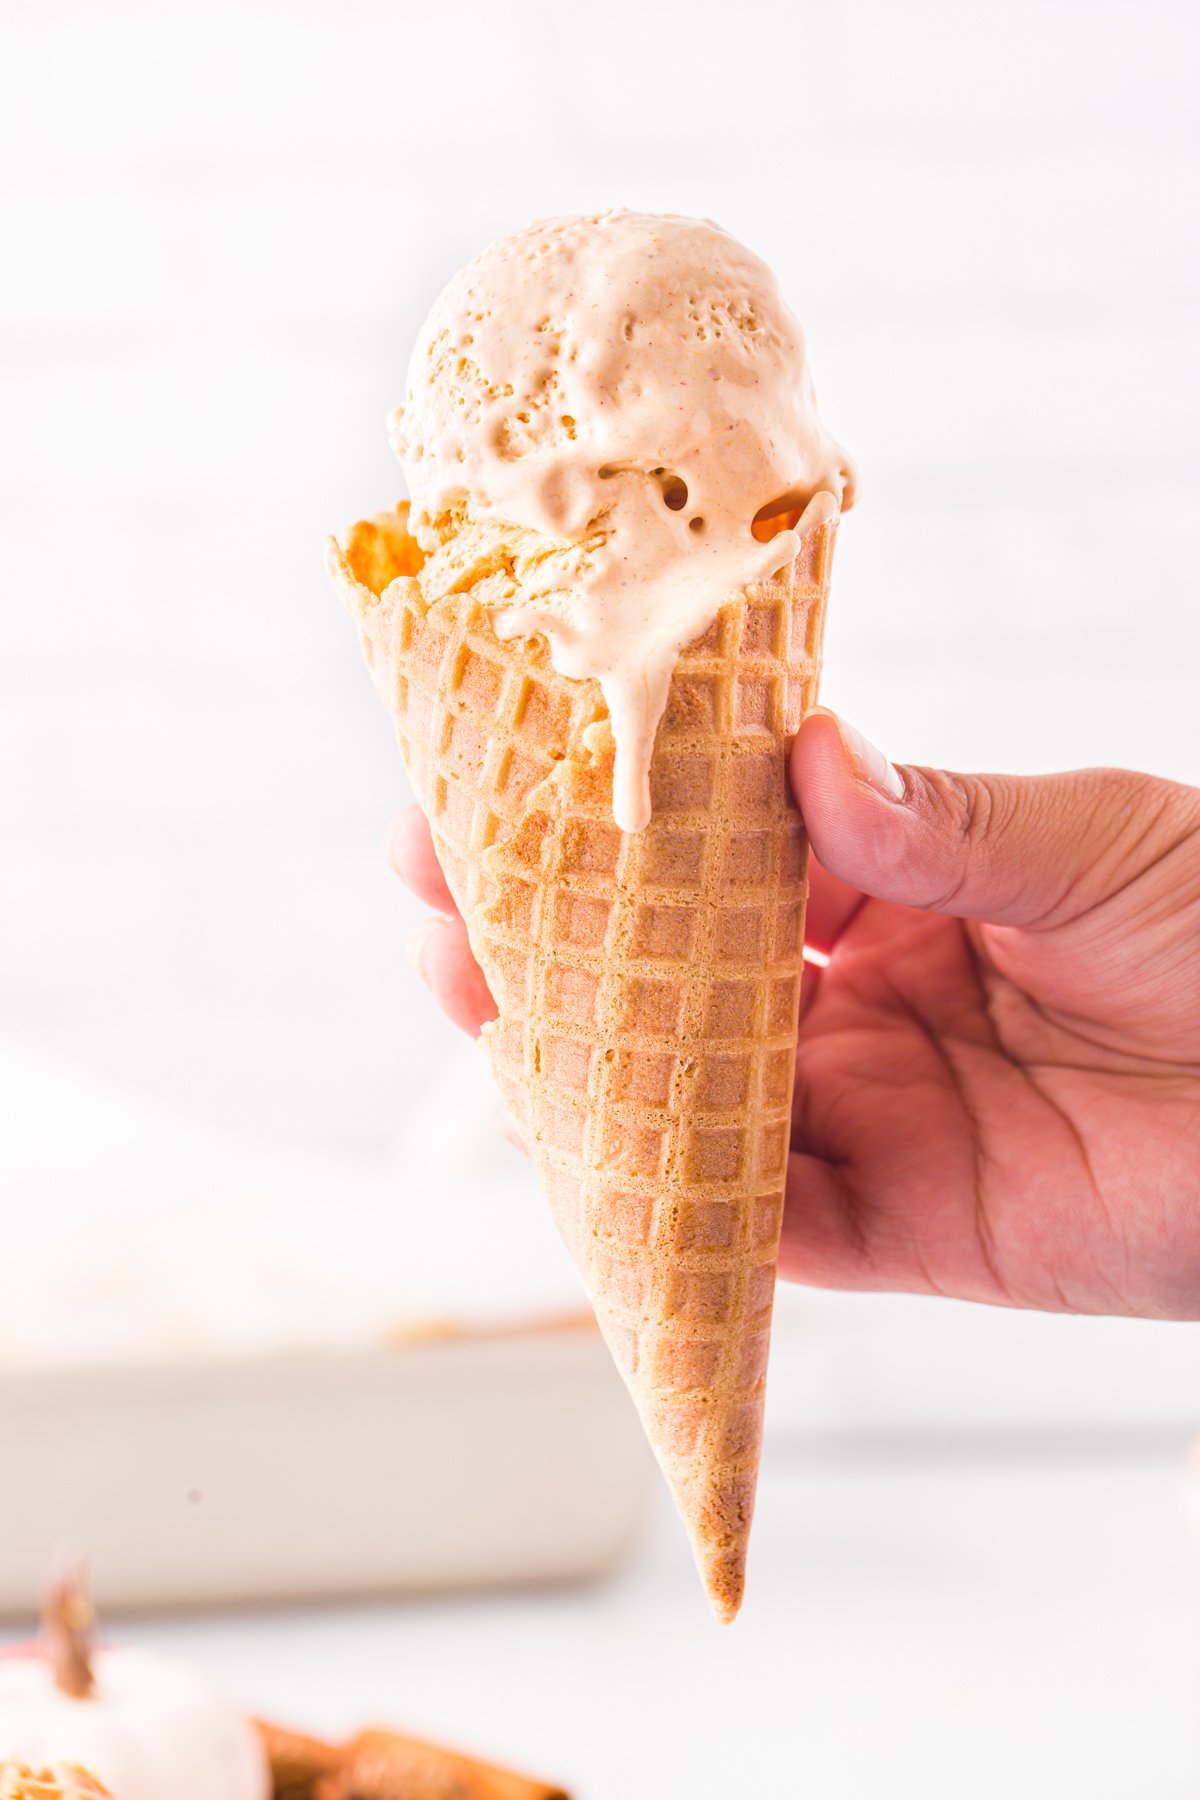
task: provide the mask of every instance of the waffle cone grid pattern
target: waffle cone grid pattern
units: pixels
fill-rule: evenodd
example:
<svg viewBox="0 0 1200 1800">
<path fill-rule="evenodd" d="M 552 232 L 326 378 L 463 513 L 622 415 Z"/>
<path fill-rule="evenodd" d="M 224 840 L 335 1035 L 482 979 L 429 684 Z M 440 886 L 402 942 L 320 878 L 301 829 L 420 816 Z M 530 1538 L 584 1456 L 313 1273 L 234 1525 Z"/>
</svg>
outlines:
<svg viewBox="0 0 1200 1800">
<path fill-rule="evenodd" d="M 740 1602 L 761 1443 L 765 1375 L 788 1150 L 803 939 L 806 839 L 787 784 L 786 749 L 815 695 L 835 524 L 808 534 L 792 567 L 726 603 L 710 631 L 679 656 L 651 767 L 652 820 L 644 833 L 622 834 L 612 822 L 612 739 L 598 685 L 558 676 L 541 639 L 501 642 L 469 592 L 425 606 L 401 512 L 354 528 L 340 572 L 375 592 L 390 567 L 406 570 L 375 606 L 360 584 L 353 604 L 378 687 L 393 715 L 409 775 L 432 827 L 436 851 L 500 1010 L 484 1039 L 499 1083 L 683 1515 L 717 1616 L 731 1618 Z M 395 537 L 390 559 L 379 534 Z"/>
</svg>

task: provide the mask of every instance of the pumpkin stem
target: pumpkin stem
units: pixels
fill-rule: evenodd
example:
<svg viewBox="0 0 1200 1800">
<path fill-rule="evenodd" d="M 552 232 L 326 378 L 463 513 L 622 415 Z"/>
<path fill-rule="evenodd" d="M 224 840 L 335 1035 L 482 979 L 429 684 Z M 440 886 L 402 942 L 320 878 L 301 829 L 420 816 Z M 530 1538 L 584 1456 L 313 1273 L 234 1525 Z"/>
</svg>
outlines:
<svg viewBox="0 0 1200 1800">
<path fill-rule="evenodd" d="M 60 1691 L 74 1698 L 86 1698 L 95 1690 L 92 1664 L 92 1638 L 95 1622 L 86 1558 L 81 1551 L 71 1549 L 60 1552 L 46 1590 L 43 1611 L 43 1633 L 49 1652 L 55 1680 Z"/>
</svg>

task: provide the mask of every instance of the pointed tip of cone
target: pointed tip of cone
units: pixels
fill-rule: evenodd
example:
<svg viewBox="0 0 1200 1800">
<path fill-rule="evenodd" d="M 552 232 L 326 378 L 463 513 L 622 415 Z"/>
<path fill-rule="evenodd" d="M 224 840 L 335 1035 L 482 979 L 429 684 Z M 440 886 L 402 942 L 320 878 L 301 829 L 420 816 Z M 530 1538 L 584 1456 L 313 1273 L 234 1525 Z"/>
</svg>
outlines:
<svg viewBox="0 0 1200 1800">
<path fill-rule="evenodd" d="M 744 1599 L 749 1538 L 754 1509 L 757 1468 L 758 1432 L 754 1437 L 755 1458 L 740 1468 L 713 1454 L 694 1456 L 690 1462 L 677 1456 L 669 1459 L 662 1454 L 659 1414 L 640 1408 L 650 1440 L 662 1466 L 691 1545 L 694 1561 L 715 1618 L 724 1625 L 734 1622 Z M 761 1387 L 755 1419 L 761 1420 Z"/>
<path fill-rule="evenodd" d="M 668 1481 L 688 1534 L 694 1560 L 714 1616 L 722 1625 L 734 1622 L 744 1599 L 750 1531 L 753 1516 L 757 1473 L 757 1454 L 751 1467 L 736 1468 L 717 1458 L 697 1459 L 699 1465 L 676 1467 L 668 1473 Z"/>
<path fill-rule="evenodd" d="M 694 1546 L 696 1561 L 714 1617 L 721 1625 L 729 1625 L 737 1618 L 744 1596 L 746 1564 L 746 1545 L 724 1546 L 699 1543 Z"/>
</svg>

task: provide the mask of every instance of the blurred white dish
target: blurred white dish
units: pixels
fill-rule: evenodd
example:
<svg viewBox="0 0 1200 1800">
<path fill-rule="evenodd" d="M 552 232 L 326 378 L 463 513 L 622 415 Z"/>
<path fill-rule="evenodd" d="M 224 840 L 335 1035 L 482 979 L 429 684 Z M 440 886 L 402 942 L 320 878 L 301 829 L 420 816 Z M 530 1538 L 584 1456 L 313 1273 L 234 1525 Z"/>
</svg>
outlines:
<svg viewBox="0 0 1200 1800">
<path fill-rule="evenodd" d="M 0 1035 L 0 1091 L 6 1103 L 0 1145 L 0 1194 L 13 1197 L 0 1216 L 0 1257 L 7 1281 L 0 1316 L 0 1369 L 155 1364 L 199 1357 L 247 1360 L 292 1353 L 357 1351 L 391 1340 L 396 1323 L 451 1318 L 485 1326 L 556 1315 L 581 1304 L 576 1276 L 524 1159 L 502 1142 L 490 1121 L 496 1099 L 481 1057 L 464 1038 L 442 1080 L 421 1098 L 422 1130 L 400 1129 L 390 1158 L 315 1152 L 290 1133 L 276 1140 L 230 1137 L 122 1085 Z M 485 1100 L 473 1103 L 469 1075 L 487 1084 Z"/>
<path fill-rule="evenodd" d="M 454 1336 L 338 1354 L 100 1368 L 0 1370 L 0 1433 L 7 1475 L 0 1549 L 0 1612 L 33 1611 L 50 1551 L 64 1535 L 87 1543 L 106 1608 L 399 1592 L 594 1576 L 612 1568 L 631 1544 L 650 1489 L 651 1460 L 628 1398 L 594 1327 L 573 1322 L 520 1332 Z"/>
</svg>

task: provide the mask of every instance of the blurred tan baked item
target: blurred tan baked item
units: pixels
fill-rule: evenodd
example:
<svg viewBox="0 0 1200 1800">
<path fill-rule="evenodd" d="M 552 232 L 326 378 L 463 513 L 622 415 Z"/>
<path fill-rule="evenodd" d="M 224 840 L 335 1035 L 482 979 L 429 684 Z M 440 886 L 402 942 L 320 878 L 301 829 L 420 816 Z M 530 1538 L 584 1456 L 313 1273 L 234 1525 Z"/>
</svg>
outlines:
<svg viewBox="0 0 1200 1800">
<path fill-rule="evenodd" d="M 357 524 L 329 556 L 334 581 L 354 616 L 378 692 L 392 715 L 411 781 L 432 828 L 436 850 L 500 1012 L 483 1037 L 493 1068 L 680 1509 L 715 1613 L 728 1621 L 740 1606 L 761 1446 L 765 1376 L 787 1161 L 803 939 L 806 841 L 785 774 L 788 744 L 816 694 L 825 606 L 837 519 L 831 504 L 785 569 L 728 600 L 703 636 L 680 653 L 650 761 L 651 818 L 645 831 L 623 833 L 613 821 L 613 740 L 599 684 L 558 674 L 541 636 L 500 640 L 492 626 L 498 587 L 519 592 L 539 554 L 526 533 L 460 520 L 443 556 L 427 559 L 408 531 L 407 507 Z"/>
<path fill-rule="evenodd" d="M 344 1771 L 346 1754 L 343 1746 L 333 1744 L 260 1720 L 255 1723 L 267 1754 L 271 1777 L 273 1800 L 325 1800 Z"/>
<path fill-rule="evenodd" d="M 36 1770 L 19 1763 L 6 1762 L 0 1765 L 0 1800 L 112 1800 L 108 1790 L 86 1771 L 75 1765 L 60 1764 Z"/>
<path fill-rule="evenodd" d="M 458 1752 L 379 1729 L 365 1731 L 349 1743 L 334 1745 L 261 1722 L 259 1726 L 272 1770 L 274 1800 L 569 1800 L 565 1790 L 470 1758 Z"/>
</svg>

